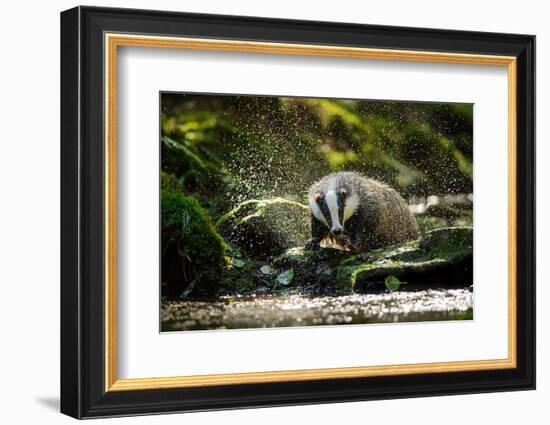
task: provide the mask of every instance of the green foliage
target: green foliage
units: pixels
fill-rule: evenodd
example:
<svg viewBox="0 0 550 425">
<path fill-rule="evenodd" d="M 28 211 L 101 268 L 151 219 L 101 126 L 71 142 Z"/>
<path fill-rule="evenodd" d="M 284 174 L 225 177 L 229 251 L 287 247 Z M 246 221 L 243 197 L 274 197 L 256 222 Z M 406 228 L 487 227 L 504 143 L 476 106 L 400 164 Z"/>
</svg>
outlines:
<svg viewBox="0 0 550 425">
<path fill-rule="evenodd" d="M 163 94 L 162 100 L 162 169 L 176 177 L 185 192 L 194 196 L 217 218 L 232 207 L 248 199 L 281 197 L 301 201 L 310 184 L 328 172 L 352 169 L 388 183 L 404 195 L 427 195 L 472 192 L 473 128 L 473 109 L 471 104 L 451 104 L 323 99 L 277 98 L 272 97 Z"/>
<path fill-rule="evenodd" d="M 273 274 L 274 270 L 270 265 L 264 265 L 260 267 L 260 272 L 264 275 L 269 275 Z"/>
<path fill-rule="evenodd" d="M 289 285 L 292 281 L 294 277 L 294 271 L 291 267 L 290 269 L 284 271 L 279 274 L 276 279 L 277 283 L 281 285 L 285 286 Z"/>
<path fill-rule="evenodd" d="M 401 284 L 400 280 L 396 277 L 392 275 L 390 275 L 385 278 L 384 282 L 386 286 L 387 289 L 391 292 L 393 292 L 398 290 Z"/>
<path fill-rule="evenodd" d="M 236 267 L 240 268 L 244 267 L 245 263 L 245 261 L 241 259 L 234 259 L 233 261 L 233 265 Z"/>
<path fill-rule="evenodd" d="M 200 205 L 196 199 L 164 188 L 161 193 L 162 262 L 161 281 L 166 284 L 170 295 L 175 296 L 179 295 L 191 285 L 195 287 L 195 292 L 202 293 L 212 292 L 221 278 L 225 264 L 226 244 L 215 228 L 208 214 Z M 165 175 L 162 179 L 162 184 L 167 184 L 170 180 Z"/>
<path fill-rule="evenodd" d="M 181 189 L 179 183 L 177 179 L 174 175 L 162 171 L 160 172 L 161 184 L 161 190 L 166 191 L 177 192 L 181 192 Z"/>
<path fill-rule="evenodd" d="M 230 259 L 229 264 L 224 273 L 220 289 L 231 294 L 239 294 L 253 289 L 257 284 L 256 276 L 254 274 L 255 263 L 247 258 L 233 258 Z"/>
<path fill-rule="evenodd" d="M 314 100 L 307 101 L 321 114 L 328 125 L 339 129 L 336 133 L 337 140 L 329 140 L 329 145 L 324 151 L 333 171 L 350 167 L 364 171 L 368 175 L 385 181 L 405 194 L 416 194 L 466 192 L 471 192 L 472 164 L 471 135 L 472 128 L 471 117 L 467 111 L 472 109 L 471 105 L 461 105 L 459 109 L 451 105 L 396 102 L 341 101 L 324 99 Z M 344 148 L 340 142 L 347 139 L 349 147 Z M 457 147 L 459 140 L 466 141 L 465 146 Z M 460 151 L 462 147 L 466 148 L 466 152 Z"/>
</svg>

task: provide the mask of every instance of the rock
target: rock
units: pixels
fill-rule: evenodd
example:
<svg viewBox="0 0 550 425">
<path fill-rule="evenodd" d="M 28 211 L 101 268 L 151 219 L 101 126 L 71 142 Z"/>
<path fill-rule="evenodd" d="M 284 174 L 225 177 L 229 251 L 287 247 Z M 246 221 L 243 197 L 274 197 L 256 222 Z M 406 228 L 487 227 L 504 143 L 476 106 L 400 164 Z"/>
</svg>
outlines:
<svg viewBox="0 0 550 425">
<path fill-rule="evenodd" d="M 413 204 L 412 207 L 415 211 L 417 222 L 422 233 L 439 228 L 446 227 L 467 227 L 472 226 L 473 221 L 472 208 L 472 202 L 473 198 L 471 194 L 456 194 L 458 195 L 436 196 L 429 196 L 426 203 Z"/>
<path fill-rule="evenodd" d="M 466 254 L 471 254 L 473 249 L 473 229 L 470 227 L 448 227 L 430 231 L 423 237 L 419 244 L 420 249 L 436 257 L 445 257 L 449 259 Z"/>
<path fill-rule="evenodd" d="M 310 212 L 307 206 L 299 203 L 281 198 L 259 200 L 247 200 L 220 218 L 216 225 L 227 239 L 253 259 L 266 259 L 272 256 L 280 254 L 291 247 L 304 245 L 310 233 Z"/>
<path fill-rule="evenodd" d="M 356 267 L 349 275 L 349 282 L 355 292 L 362 292 L 372 289 L 381 288 L 384 280 L 387 276 L 395 276 L 401 281 L 404 287 L 412 288 L 414 285 L 424 287 L 464 287 L 473 284 L 472 252 L 473 248 L 473 233 L 472 228 L 443 228 L 429 231 L 420 241 L 417 246 L 411 245 L 407 249 L 387 250 L 380 258 L 373 261 L 368 261 Z"/>
<path fill-rule="evenodd" d="M 306 287 L 314 285 L 318 285 L 329 288 L 335 285 L 337 269 L 340 263 L 346 259 L 350 258 L 350 253 L 342 250 L 326 247 L 316 251 L 307 251 L 300 247 L 295 247 L 288 250 L 273 260 L 273 268 L 280 270 L 294 270 L 292 286 Z"/>
<path fill-rule="evenodd" d="M 330 248 L 321 248 L 318 252 L 306 251 L 301 248 L 293 248 L 288 250 L 273 261 L 273 267 L 278 270 L 294 269 L 292 285 L 305 287 L 319 284 L 327 293 L 338 293 L 361 292 L 385 290 L 386 286 L 384 282 L 389 275 L 399 279 L 401 288 L 434 287 L 466 287 L 471 285 L 473 280 L 472 267 L 472 228 L 443 228 L 428 232 L 422 240 L 360 254 L 353 254 L 349 252 Z"/>
<path fill-rule="evenodd" d="M 173 298 L 188 295 L 208 295 L 216 292 L 223 275 L 226 262 L 225 254 L 227 249 L 227 245 L 214 226 L 210 217 L 196 199 L 171 189 L 170 179 L 163 177 L 163 186 L 161 192 L 162 221 L 161 226 L 161 278 L 163 295 Z"/>
</svg>

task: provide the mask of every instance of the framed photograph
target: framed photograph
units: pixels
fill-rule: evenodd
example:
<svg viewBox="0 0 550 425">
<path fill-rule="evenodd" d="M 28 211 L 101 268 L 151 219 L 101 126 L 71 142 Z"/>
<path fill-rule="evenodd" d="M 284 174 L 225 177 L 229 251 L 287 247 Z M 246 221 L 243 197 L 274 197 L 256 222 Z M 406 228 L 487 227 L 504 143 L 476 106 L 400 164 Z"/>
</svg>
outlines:
<svg viewBox="0 0 550 425">
<path fill-rule="evenodd" d="M 535 389 L 535 71 L 535 36 L 86 7 L 78 7 L 61 13 L 61 248 L 61 412 L 79 418 Z"/>
</svg>

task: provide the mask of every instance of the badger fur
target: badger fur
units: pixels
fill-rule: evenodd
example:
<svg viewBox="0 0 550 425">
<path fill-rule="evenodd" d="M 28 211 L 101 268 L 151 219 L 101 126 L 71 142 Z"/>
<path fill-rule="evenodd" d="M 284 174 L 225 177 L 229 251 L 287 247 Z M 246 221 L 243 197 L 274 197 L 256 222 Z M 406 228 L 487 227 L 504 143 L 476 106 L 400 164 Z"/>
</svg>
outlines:
<svg viewBox="0 0 550 425">
<path fill-rule="evenodd" d="M 311 187 L 308 195 L 311 212 L 311 238 L 306 244 L 305 248 L 311 250 L 318 250 L 323 240 L 329 240 L 344 248 L 360 252 L 379 248 L 412 240 L 418 239 L 420 235 L 416 221 L 405 202 L 397 192 L 386 185 L 353 172 L 338 172 L 326 176 L 317 182 Z"/>
</svg>

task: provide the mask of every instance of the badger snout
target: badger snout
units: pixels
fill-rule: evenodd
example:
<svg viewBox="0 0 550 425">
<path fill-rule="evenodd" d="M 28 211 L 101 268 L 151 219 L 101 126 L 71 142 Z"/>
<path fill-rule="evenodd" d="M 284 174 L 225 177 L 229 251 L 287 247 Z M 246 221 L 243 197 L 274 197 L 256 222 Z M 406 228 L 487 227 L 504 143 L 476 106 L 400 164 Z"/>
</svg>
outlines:
<svg viewBox="0 0 550 425">
<path fill-rule="evenodd" d="M 331 233 L 335 236 L 337 236 L 341 235 L 343 231 L 343 227 L 341 226 L 336 226 L 331 229 Z"/>
</svg>

